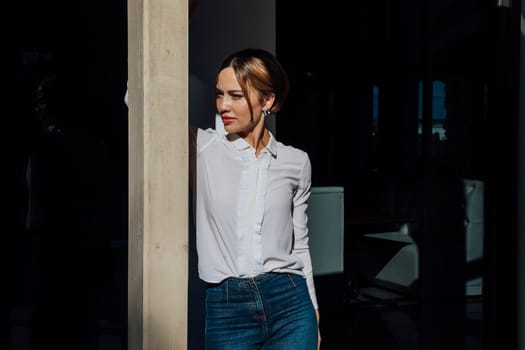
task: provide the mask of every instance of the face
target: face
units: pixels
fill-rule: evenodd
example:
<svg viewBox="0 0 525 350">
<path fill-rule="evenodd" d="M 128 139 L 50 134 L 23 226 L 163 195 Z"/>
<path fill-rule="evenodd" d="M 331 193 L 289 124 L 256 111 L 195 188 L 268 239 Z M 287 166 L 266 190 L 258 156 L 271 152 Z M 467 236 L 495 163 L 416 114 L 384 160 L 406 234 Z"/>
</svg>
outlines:
<svg viewBox="0 0 525 350">
<path fill-rule="evenodd" d="M 258 99 L 258 94 L 254 89 L 250 90 L 250 101 L 244 94 L 236 78 L 233 68 L 229 67 L 222 70 L 218 76 L 216 90 L 216 107 L 218 112 L 221 116 L 225 130 L 229 133 L 236 133 L 245 136 L 255 129 L 255 127 L 264 123 L 262 116 L 262 106 Z M 253 120 L 250 113 L 249 104 L 251 104 L 253 111 Z"/>
</svg>

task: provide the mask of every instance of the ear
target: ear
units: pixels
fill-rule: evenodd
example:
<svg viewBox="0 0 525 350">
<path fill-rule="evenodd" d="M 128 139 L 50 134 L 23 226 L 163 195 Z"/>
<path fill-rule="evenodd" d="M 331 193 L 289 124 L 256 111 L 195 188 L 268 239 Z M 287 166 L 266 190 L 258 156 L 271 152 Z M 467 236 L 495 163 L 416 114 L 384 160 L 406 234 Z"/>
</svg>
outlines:
<svg viewBox="0 0 525 350">
<path fill-rule="evenodd" d="M 272 93 L 264 97 L 263 100 L 262 106 L 264 110 L 270 110 L 273 106 L 275 99 L 275 94 Z"/>
</svg>

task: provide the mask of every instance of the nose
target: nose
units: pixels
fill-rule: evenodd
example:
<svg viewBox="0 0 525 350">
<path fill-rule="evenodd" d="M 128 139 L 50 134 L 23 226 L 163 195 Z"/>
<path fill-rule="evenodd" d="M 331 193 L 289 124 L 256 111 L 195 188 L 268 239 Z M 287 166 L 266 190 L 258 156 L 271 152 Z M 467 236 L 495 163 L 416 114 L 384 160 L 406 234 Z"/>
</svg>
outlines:
<svg viewBox="0 0 525 350">
<path fill-rule="evenodd" d="M 227 96 L 222 96 L 222 97 L 217 99 L 217 109 L 221 112 L 228 111 L 230 107 L 231 101 L 231 99 Z"/>
</svg>

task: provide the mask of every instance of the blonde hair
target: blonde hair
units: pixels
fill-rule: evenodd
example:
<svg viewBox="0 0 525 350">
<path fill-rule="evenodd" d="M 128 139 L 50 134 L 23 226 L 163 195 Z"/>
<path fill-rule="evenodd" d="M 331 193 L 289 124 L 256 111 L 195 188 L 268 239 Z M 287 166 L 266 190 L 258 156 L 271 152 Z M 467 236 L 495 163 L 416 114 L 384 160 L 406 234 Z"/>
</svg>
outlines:
<svg viewBox="0 0 525 350">
<path fill-rule="evenodd" d="M 273 54 L 265 50 L 261 49 L 248 48 L 234 53 L 228 56 L 222 63 L 218 72 L 219 73 L 224 69 L 230 67 L 233 69 L 240 86 L 245 96 L 249 99 L 249 94 L 250 88 L 254 89 L 258 94 L 259 101 L 262 102 L 265 97 L 273 94 L 275 98 L 273 105 L 269 110 L 271 112 L 278 112 L 282 107 L 288 95 L 289 89 L 289 80 L 286 72 L 280 63 Z M 253 118 L 253 111 L 251 105 L 248 106 Z"/>
</svg>

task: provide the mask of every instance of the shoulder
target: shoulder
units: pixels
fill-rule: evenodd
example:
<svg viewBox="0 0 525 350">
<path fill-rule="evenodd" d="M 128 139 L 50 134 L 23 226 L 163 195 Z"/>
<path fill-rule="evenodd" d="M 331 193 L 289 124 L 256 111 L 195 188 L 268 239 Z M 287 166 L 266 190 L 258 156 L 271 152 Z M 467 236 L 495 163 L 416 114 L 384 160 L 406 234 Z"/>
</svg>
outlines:
<svg viewBox="0 0 525 350">
<path fill-rule="evenodd" d="M 297 147 L 291 145 L 287 145 L 279 141 L 276 141 L 277 147 L 277 151 L 278 157 L 282 155 L 284 159 L 289 160 L 294 160 L 303 163 L 310 163 L 309 156 L 307 152 Z"/>
<path fill-rule="evenodd" d="M 192 127 L 190 130 L 190 141 L 196 145 L 198 152 L 200 152 L 209 145 L 213 143 L 214 141 L 219 140 L 219 136 L 216 130 L 210 128 L 204 129 L 196 127 Z"/>
<path fill-rule="evenodd" d="M 278 146 L 277 159 L 280 159 L 279 163 L 288 171 L 288 175 L 297 181 L 296 184 L 298 187 L 308 189 L 311 183 L 312 168 L 309 156 L 307 152 L 297 147 L 278 142 Z"/>
<path fill-rule="evenodd" d="M 306 177 L 310 176 L 312 169 L 310 160 L 309 156 L 307 152 L 297 147 L 291 145 L 287 145 L 280 142 L 276 142 L 277 148 L 276 160 L 281 164 L 298 176 L 302 177 Z"/>
</svg>

